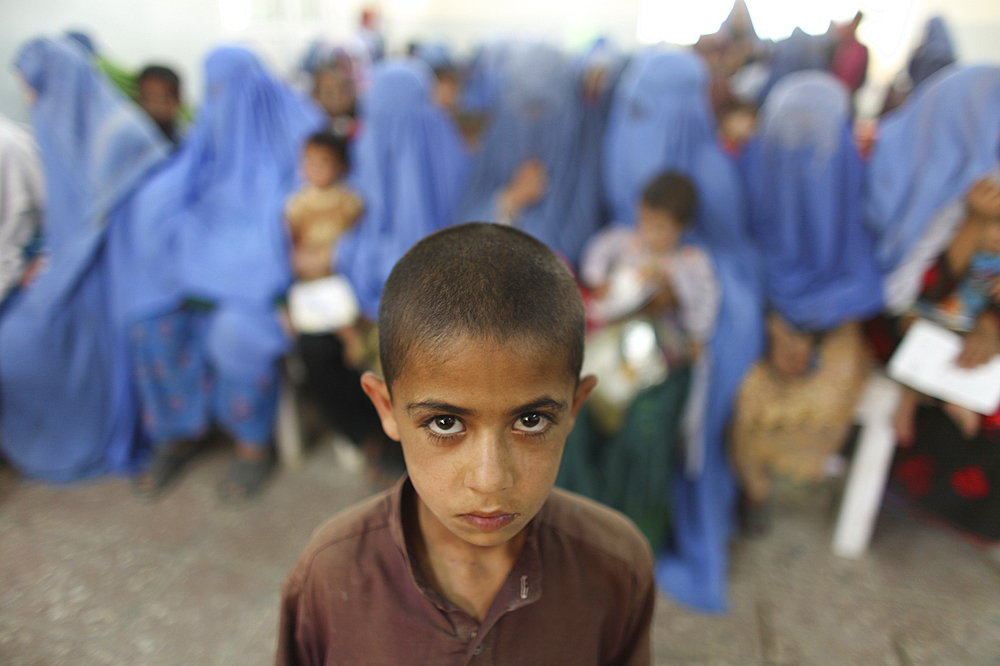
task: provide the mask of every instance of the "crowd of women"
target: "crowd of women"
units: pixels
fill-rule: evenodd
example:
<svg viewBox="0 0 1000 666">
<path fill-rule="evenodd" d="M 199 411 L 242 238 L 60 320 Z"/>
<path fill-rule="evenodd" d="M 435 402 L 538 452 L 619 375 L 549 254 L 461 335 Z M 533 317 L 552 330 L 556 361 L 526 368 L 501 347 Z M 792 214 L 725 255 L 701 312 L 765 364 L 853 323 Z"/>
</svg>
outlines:
<svg viewBox="0 0 1000 666">
<path fill-rule="evenodd" d="M 274 463 L 271 447 L 282 358 L 295 343 L 282 305 L 292 283 L 307 276 L 297 261 L 283 210 L 299 183 L 301 150 L 320 131 L 346 143 L 344 184 L 360 198 L 364 212 L 337 237 L 319 272 L 346 278 L 360 307 L 358 321 L 329 334 L 299 336 L 311 384 L 335 424 L 362 445 L 377 441 L 378 424 L 358 388 L 383 283 L 395 261 L 419 238 L 448 224 L 479 219 L 515 225 L 547 243 L 577 269 L 607 229 L 638 229 L 640 246 L 650 209 L 681 216 L 650 184 L 667 173 L 693 193 L 690 223 L 650 259 L 666 267 L 655 289 L 632 288 L 633 307 L 615 315 L 614 347 L 625 364 L 646 330 L 619 324 L 647 322 L 659 348 L 694 293 L 707 293 L 694 352 L 663 363 L 665 372 L 626 391 L 617 420 L 598 445 L 574 431 L 559 482 L 617 505 L 641 521 L 651 516 L 659 584 L 673 598 L 704 611 L 723 611 L 726 604 L 726 545 L 735 525 L 738 486 L 750 524 L 762 519 L 774 473 L 812 479 L 847 437 L 853 408 L 871 364 L 871 337 L 884 357 L 924 297 L 925 274 L 945 269 L 955 285 L 970 268 L 984 226 L 1000 220 L 1000 68 L 955 66 L 930 30 L 907 101 L 883 119 L 870 154 L 860 152 L 853 128 L 852 92 L 863 82 L 867 54 L 853 35 L 858 21 L 816 38 L 800 32 L 775 45 L 757 39 L 746 17 L 736 11 L 720 32 L 690 50 L 654 48 L 628 56 L 602 41 L 577 58 L 545 44 L 511 41 L 486 45 L 462 68 L 441 47 L 415 46 L 409 57 L 382 59 L 358 46 L 316 43 L 304 59 L 313 98 L 270 71 L 249 49 L 221 46 L 207 55 L 203 101 L 175 150 L 155 124 L 96 67 L 93 55 L 70 38 L 36 39 L 22 46 L 15 64 L 28 92 L 41 169 L 26 135 L 9 121 L 0 125 L 1 206 L 12 254 L 4 256 L 5 298 L 0 315 L 0 445 L 9 461 L 24 474 L 60 483 L 117 471 L 137 475 L 137 493 L 153 497 L 171 482 L 217 428 L 236 442 L 236 459 L 219 489 L 221 499 L 239 499 L 258 492 Z M 1000 535 L 1000 420 L 957 424 L 948 405 L 922 399 L 899 466 L 899 490 L 985 539 Z M 975 314 L 966 335 L 968 366 L 1000 352 L 1000 319 L 990 306 Z M 703 267 L 683 284 L 679 264 Z M 604 295 L 588 284 L 584 294 L 592 305 Z"/>
</svg>

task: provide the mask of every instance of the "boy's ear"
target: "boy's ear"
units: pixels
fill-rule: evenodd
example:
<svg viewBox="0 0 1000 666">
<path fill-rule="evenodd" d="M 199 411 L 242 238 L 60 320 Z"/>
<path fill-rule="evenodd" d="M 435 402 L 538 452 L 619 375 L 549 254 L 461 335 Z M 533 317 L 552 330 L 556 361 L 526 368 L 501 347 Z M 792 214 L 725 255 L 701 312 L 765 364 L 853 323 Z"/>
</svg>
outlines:
<svg viewBox="0 0 1000 666">
<path fill-rule="evenodd" d="M 361 384 L 364 391 L 369 397 L 377 411 L 386 434 L 391 440 L 400 441 L 399 430 L 394 415 L 388 388 L 385 382 L 370 371 L 364 373 L 361 378 Z"/>
<path fill-rule="evenodd" d="M 591 374 L 582 377 L 578 383 L 576 391 L 574 396 L 571 414 L 574 421 L 585 400 L 596 386 L 598 381 L 596 375 Z"/>
</svg>

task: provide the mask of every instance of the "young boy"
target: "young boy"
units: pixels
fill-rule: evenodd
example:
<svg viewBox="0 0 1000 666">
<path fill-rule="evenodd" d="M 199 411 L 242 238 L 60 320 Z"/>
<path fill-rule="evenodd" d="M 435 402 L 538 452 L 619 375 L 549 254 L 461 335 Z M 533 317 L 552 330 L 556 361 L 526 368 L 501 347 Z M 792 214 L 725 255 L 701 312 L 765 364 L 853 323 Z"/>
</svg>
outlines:
<svg viewBox="0 0 1000 666">
<path fill-rule="evenodd" d="M 340 236 L 354 225 L 363 210 L 361 200 L 340 182 L 349 169 L 347 146 L 345 141 L 328 132 L 321 132 L 311 136 L 304 146 L 302 170 L 307 183 L 288 200 L 285 212 L 293 244 L 293 266 L 298 279 L 309 280 L 325 276 L 330 272 L 332 246 Z"/>
<path fill-rule="evenodd" d="M 180 141 L 178 121 L 182 106 L 181 99 L 181 82 L 176 72 L 166 66 L 150 65 L 142 70 L 136 79 L 136 101 L 157 124 L 167 139 L 175 145 Z"/>
<path fill-rule="evenodd" d="M 597 235 L 585 250 L 581 263 L 580 276 L 584 284 L 593 290 L 594 300 L 591 305 L 591 318 L 597 323 L 611 322 L 641 312 L 667 323 L 687 341 L 677 350 L 664 350 L 674 354 L 695 356 L 713 331 L 720 300 L 720 292 L 709 255 L 697 245 L 683 242 L 685 233 L 690 227 L 697 205 L 697 194 L 692 182 L 684 175 L 674 172 L 664 172 L 654 177 L 644 188 L 638 207 L 638 217 L 635 228 L 611 228 Z M 683 359 L 673 358 L 675 364 Z"/>
<path fill-rule="evenodd" d="M 386 282 L 379 309 L 380 353 L 384 380 L 368 372 L 361 380 L 390 438 L 401 442 L 408 472 L 392 490 L 337 515 L 316 532 L 284 584 L 276 664 L 601 664 L 650 664 L 650 625 L 655 598 L 650 547 L 632 523 L 611 509 L 553 487 L 567 435 L 596 378 L 579 376 L 583 356 L 584 308 L 572 274 L 550 249 L 521 231 L 498 225 L 475 223 L 446 228 L 421 240 L 400 259 Z"/>
</svg>

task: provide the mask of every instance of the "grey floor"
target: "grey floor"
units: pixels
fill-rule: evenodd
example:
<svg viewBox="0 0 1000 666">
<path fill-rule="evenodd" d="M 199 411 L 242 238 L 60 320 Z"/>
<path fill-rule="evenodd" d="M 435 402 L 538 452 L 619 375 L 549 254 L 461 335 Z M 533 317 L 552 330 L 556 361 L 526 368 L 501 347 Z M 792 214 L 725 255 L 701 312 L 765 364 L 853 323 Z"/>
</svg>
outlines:
<svg viewBox="0 0 1000 666">
<path fill-rule="evenodd" d="M 266 665 L 273 659 L 279 585 L 313 528 L 334 512 L 373 492 L 364 475 L 346 465 L 335 446 L 319 445 L 302 469 L 282 471 L 265 496 L 239 509 L 217 506 L 213 488 L 227 467 L 226 451 L 218 450 L 201 459 L 173 492 L 151 506 L 134 499 L 127 481 L 116 478 L 74 487 L 56 487 L 18 480 L 7 467 L 0 474 L 0 663 L 4 665 Z M 883 509 L 870 553 L 858 562 L 836 559 L 829 551 L 835 488 L 785 492 L 770 536 L 757 541 L 737 541 L 732 548 L 731 612 L 722 616 L 699 616 L 660 598 L 654 627 L 655 663 L 690 666 L 929 665 L 991 666 L 1000 664 L 1000 567 L 990 554 L 901 513 Z"/>
</svg>

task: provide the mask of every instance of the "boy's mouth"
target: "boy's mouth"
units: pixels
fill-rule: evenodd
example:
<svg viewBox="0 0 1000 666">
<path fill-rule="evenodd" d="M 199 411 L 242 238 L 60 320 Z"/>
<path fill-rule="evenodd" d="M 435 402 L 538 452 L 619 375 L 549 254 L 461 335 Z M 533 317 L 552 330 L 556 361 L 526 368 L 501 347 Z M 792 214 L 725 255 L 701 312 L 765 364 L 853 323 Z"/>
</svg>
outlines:
<svg viewBox="0 0 1000 666">
<path fill-rule="evenodd" d="M 498 512 L 483 513 L 475 512 L 476 513 L 461 514 L 459 517 L 473 527 L 481 531 L 496 531 L 509 525 L 517 518 L 518 514 L 513 514 Z"/>
</svg>

